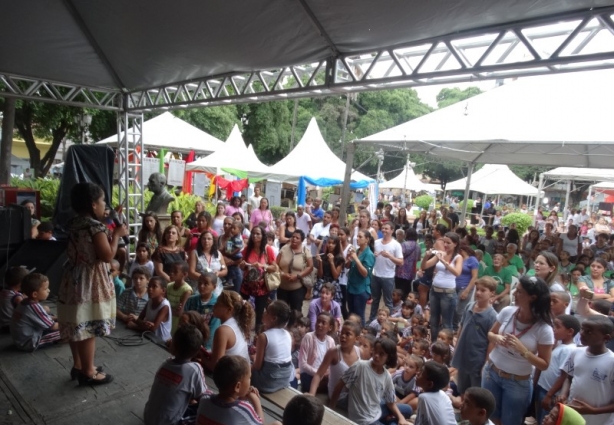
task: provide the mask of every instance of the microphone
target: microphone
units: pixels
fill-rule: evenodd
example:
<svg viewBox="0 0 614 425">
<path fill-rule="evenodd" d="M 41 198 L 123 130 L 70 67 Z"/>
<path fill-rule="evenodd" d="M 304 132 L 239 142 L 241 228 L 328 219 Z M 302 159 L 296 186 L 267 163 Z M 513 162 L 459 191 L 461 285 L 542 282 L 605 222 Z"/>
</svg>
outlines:
<svg viewBox="0 0 614 425">
<path fill-rule="evenodd" d="M 111 208 L 109 213 L 109 217 L 117 227 L 119 227 L 123 226 L 123 220 L 121 216 L 119 215 L 115 209 Z M 127 246 L 129 243 L 129 237 L 127 236 L 123 236 L 122 239 Z"/>
</svg>

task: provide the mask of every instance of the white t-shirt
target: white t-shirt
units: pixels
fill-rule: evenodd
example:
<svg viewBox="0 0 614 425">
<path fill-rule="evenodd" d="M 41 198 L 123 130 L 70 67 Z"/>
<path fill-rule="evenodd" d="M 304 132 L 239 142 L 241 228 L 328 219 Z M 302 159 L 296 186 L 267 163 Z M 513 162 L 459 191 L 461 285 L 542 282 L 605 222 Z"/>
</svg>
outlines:
<svg viewBox="0 0 614 425">
<path fill-rule="evenodd" d="M 456 276 L 440 261 L 438 261 L 435 266 L 436 273 L 433 280 L 433 286 L 438 288 L 447 289 L 452 289 L 456 288 Z M 450 263 L 452 267 L 461 256 L 457 254 Z"/>
<path fill-rule="evenodd" d="M 537 384 L 544 389 L 549 390 L 554 385 L 555 381 L 559 378 L 561 369 L 565 364 L 570 354 L 576 348 L 576 344 L 573 343 L 569 344 L 560 344 L 555 347 L 552 353 L 550 362 L 547 370 L 541 373 Z"/>
<path fill-rule="evenodd" d="M 414 425 L 455 425 L 457 424 L 452 404 L 449 397 L 442 390 L 435 392 L 424 392 L 419 395 L 417 414 Z"/>
<path fill-rule="evenodd" d="M 310 227 L 309 223 L 311 222 L 311 218 L 308 214 L 304 213 L 300 217 L 297 213 L 296 216 L 296 227 L 304 232 L 305 235 L 308 235 L 310 231 Z"/>
<path fill-rule="evenodd" d="M 614 403 L 614 353 L 607 349 L 604 354 L 598 355 L 594 355 L 588 352 L 586 347 L 579 347 L 572 351 L 563 367 L 561 369 L 573 378 L 569 394 L 568 400 L 576 399 L 587 402 L 590 406 L 600 407 Z M 597 425 L 614 424 L 614 413 L 596 415 L 583 415 L 587 425 Z"/>
<path fill-rule="evenodd" d="M 252 212 L 260 207 L 260 202 L 263 197 L 261 196 L 256 197 L 255 195 L 251 197 L 250 197 L 248 201 L 251 207 L 251 210 Z"/>
<path fill-rule="evenodd" d="M 339 284 L 342 285 L 347 285 L 348 281 L 348 278 L 349 268 L 346 268 L 344 264 L 342 272 L 338 279 Z M 353 245 L 349 243 L 343 251 L 343 257 L 346 258 L 348 254 L 350 247 L 353 247 Z"/>
<path fill-rule="evenodd" d="M 313 367 L 317 370 L 321 364 L 327 351 L 328 347 L 327 340 L 321 341 L 317 338 L 315 338 L 316 345 L 317 349 L 317 353 L 313 364 Z"/>
<path fill-rule="evenodd" d="M 382 239 L 376 240 L 374 245 L 375 263 L 373 270 L 373 275 L 378 277 L 387 278 L 394 278 L 395 274 L 396 266 L 393 261 L 380 255 L 382 251 L 386 251 L 394 257 L 398 259 L 403 259 L 402 247 L 396 240 L 392 239 L 388 243 L 384 243 Z"/>
<path fill-rule="evenodd" d="M 532 353 L 536 354 L 538 345 L 552 345 L 555 341 L 552 327 L 544 322 L 540 321 L 531 325 L 518 322 L 515 314 L 518 308 L 513 306 L 503 308 L 497 316 L 497 321 L 500 325 L 498 334 L 503 335 L 515 333 L 525 347 Z M 488 357 L 494 363 L 497 368 L 508 373 L 521 376 L 531 374 L 533 370 L 533 366 L 517 351 L 498 345 L 497 344 Z"/>
<path fill-rule="evenodd" d="M 311 230 L 310 234 L 314 236 L 317 240 L 319 237 L 325 238 L 329 236 L 330 224 L 324 226 L 322 222 L 314 224 Z M 317 255 L 317 245 L 311 242 L 310 247 L 312 255 L 313 256 Z"/>
</svg>

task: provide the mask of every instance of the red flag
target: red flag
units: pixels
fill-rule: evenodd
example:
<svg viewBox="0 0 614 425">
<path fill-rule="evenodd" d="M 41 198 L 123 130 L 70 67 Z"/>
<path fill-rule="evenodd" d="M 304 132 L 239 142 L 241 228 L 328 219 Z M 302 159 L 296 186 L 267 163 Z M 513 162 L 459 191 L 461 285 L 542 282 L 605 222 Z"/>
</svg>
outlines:
<svg viewBox="0 0 614 425">
<path fill-rule="evenodd" d="M 184 177 L 184 181 L 182 189 L 183 193 L 191 194 L 192 192 L 192 172 L 190 171 L 186 171 Z M 185 161 L 187 166 L 188 162 L 189 163 L 194 161 L 195 157 L 195 153 L 192 149 L 188 155 Z"/>
</svg>

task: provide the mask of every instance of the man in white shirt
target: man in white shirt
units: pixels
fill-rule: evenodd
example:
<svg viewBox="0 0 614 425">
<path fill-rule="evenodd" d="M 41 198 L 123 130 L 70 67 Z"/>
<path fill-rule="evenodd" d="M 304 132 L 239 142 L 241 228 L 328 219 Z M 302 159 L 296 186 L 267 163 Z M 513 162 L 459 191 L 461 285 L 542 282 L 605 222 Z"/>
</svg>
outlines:
<svg viewBox="0 0 614 425">
<path fill-rule="evenodd" d="M 310 247 L 313 256 L 317 255 L 323 242 L 329 235 L 330 226 L 332 219 L 331 213 L 327 211 L 324 213 L 322 221 L 319 223 L 314 224 L 309 234 L 307 243 Z"/>
<path fill-rule="evenodd" d="M 369 322 L 375 321 L 380 304 L 380 300 L 383 294 L 385 306 L 391 311 L 393 307 L 392 300 L 392 292 L 394 288 L 394 281 L 396 266 L 403 265 L 403 258 L 402 247 L 397 241 L 392 238 L 393 232 L 393 227 L 391 223 L 384 223 L 381 230 L 383 234 L 383 238 L 375 241 L 375 263 L 371 279 L 371 293 L 373 301 L 371 305 L 371 310 Z"/>
<path fill-rule="evenodd" d="M 590 217 L 587 213 L 587 209 L 585 208 L 583 208 L 579 217 L 579 224 L 581 225 L 584 221 L 588 221 L 590 218 Z"/>
<path fill-rule="evenodd" d="M 250 213 L 260 207 L 260 202 L 262 198 L 261 194 L 261 190 L 259 186 L 254 187 L 254 195 L 249 198 L 248 203 L 248 211 L 247 209 L 248 216 L 252 214 Z"/>
<path fill-rule="evenodd" d="M 304 232 L 305 235 L 309 235 L 311 228 L 312 223 L 310 215 L 305 213 L 303 205 L 297 205 L 296 223 L 296 227 Z"/>
</svg>

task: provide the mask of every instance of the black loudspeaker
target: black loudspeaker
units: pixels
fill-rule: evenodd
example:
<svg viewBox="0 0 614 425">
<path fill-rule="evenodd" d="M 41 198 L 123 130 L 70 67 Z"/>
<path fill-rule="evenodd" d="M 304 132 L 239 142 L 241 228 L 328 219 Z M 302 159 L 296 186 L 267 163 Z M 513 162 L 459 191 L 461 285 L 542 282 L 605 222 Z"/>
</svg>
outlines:
<svg viewBox="0 0 614 425">
<path fill-rule="evenodd" d="M 9 257 L 15 253 L 23 242 L 31 238 L 31 220 L 29 211 L 25 207 L 18 205 L 11 205 L 6 208 L 0 208 L 0 242 L 0 267 L 4 265 Z"/>
<path fill-rule="evenodd" d="M 29 240 L 22 244 L 20 247 L 4 266 L 0 270 L 0 278 L 4 285 L 4 276 L 7 269 L 14 266 L 22 266 L 31 271 L 41 273 L 47 276 L 50 282 L 50 290 L 51 294 L 57 296 L 63 271 L 63 265 L 67 259 L 66 250 L 69 243 L 62 241 Z"/>
</svg>

